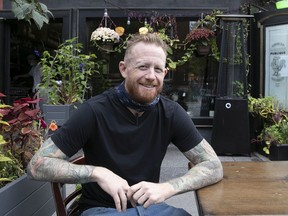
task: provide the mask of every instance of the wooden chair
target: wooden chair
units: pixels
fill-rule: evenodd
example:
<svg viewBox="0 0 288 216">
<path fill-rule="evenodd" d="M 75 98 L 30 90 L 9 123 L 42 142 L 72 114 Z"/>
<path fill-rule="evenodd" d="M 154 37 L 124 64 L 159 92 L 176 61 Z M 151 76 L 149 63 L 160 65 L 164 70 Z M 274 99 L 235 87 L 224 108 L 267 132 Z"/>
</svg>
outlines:
<svg viewBox="0 0 288 216">
<path fill-rule="evenodd" d="M 65 194 L 63 197 L 63 190 L 62 190 L 65 185 L 64 183 L 51 182 L 52 191 L 54 199 L 56 210 L 57 216 L 76 216 L 80 214 L 79 211 L 78 204 L 77 199 L 76 201 L 77 196 L 81 194 L 81 189 L 77 189 L 77 188 L 70 194 L 66 197 Z M 84 156 L 82 155 L 70 161 L 73 163 L 76 164 L 84 164 L 85 160 Z"/>
</svg>

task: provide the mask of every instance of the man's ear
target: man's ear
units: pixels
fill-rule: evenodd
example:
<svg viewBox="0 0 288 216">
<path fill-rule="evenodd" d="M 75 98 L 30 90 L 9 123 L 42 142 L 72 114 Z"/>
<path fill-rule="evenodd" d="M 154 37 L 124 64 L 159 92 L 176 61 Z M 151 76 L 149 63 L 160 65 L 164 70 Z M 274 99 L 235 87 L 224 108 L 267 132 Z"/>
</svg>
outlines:
<svg viewBox="0 0 288 216">
<path fill-rule="evenodd" d="M 163 76 L 166 76 L 169 71 L 169 68 L 167 66 L 164 70 L 164 74 L 166 74 Z"/>
<path fill-rule="evenodd" d="M 124 61 L 120 61 L 119 64 L 119 70 L 123 78 L 126 78 L 127 74 L 126 67 L 127 69 L 125 62 Z"/>
</svg>

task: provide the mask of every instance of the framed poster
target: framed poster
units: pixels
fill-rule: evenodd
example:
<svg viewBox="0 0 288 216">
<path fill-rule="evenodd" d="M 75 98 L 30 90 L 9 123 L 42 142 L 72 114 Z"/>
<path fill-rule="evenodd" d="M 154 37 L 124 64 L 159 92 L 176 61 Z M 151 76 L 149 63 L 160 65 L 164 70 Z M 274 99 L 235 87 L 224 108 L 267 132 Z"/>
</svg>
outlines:
<svg viewBox="0 0 288 216">
<path fill-rule="evenodd" d="M 267 26 L 265 32 L 266 37 L 265 44 L 265 88 L 265 96 L 273 96 L 279 99 L 282 105 L 288 108 L 288 24 L 281 24 L 283 25 Z"/>
</svg>

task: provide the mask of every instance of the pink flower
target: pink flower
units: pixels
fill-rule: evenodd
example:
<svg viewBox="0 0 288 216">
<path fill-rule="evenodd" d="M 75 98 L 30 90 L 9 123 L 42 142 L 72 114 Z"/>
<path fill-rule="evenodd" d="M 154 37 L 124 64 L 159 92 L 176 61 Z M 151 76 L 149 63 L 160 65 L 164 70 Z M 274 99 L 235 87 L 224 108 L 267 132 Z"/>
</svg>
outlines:
<svg viewBox="0 0 288 216">
<path fill-rule="evenodd" d="M 195 29 L 190 32 L 186 35 L 185 42 L 199 41 L 203 41 L 204 40 L 209 41 L 210 39 L 211 38 L 215 36 L 215 32 L 209 29 L 205 28 L 198 28 L 196 29 Z"/>
</svg>

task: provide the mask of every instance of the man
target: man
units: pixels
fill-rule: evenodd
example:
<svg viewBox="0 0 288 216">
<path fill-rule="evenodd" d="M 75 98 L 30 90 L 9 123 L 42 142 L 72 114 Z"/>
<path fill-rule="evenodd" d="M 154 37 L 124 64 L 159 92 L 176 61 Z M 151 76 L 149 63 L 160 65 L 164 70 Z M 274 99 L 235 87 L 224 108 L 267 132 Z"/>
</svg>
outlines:
<svg viewBox="0 0 288 216">
<path fill-rule="evenodd" d="M 28 170 L 29 175 L 35 179 L 45 181 L 56 181 L 70 183 L 82 183 L 82 196 L 80 200 L 80 205 L 84 216 L 93 215 L 177 215 L 189 215 L 186 211 L 164 204 L 164 201 L 174 195 L 197 189 L 221 181 L 223 174 L 221 163 L 214 151 L 207 142 L 197 131 L 193 123 L 183 108 L 179 104 L 159 95 L 163 86 L 163 81 L 167 72 L 166 66 L 167 46 L 156 34 L 147 34 L 145 35 L 136 35 L 128 42 L 124 60 L 119 63 L 119 69 L 125 81 L 120 85 L 105 92 L 85 102 L 74 114 L 51 138 L 46 141 L 31 161 Z M 159 184 L 160 167 L 168 146 L 171 142 L 178 147 L 194 166 L 184 176 Z M 74 165 L 66 161 L 81 149 L 84 151 L 86 165 Z"/>
</svg>

